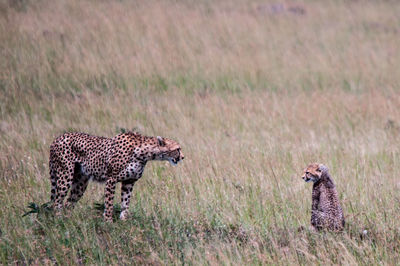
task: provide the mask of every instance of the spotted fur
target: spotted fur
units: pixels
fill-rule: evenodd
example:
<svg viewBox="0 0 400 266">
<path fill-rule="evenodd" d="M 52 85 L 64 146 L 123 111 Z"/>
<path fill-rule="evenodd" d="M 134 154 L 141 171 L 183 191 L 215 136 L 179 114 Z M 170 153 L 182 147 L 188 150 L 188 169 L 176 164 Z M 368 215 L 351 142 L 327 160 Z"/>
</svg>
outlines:
<svg viewBox="0 0 400 266">
<path fill-rule="evenodd" d="M 58 212 L 62 209 L 64 199 L 71 188 L 70 195 L 65 205 L 72 207 L 83 195 L 90 179 L 100 182 L 106 182 L 105 195 L 105 207 L 104 216 L 106 221 L 112 221 L 113 200 L 117 181 L 122 183 L 121 190 L 121 205 L 122 211 L 120 215 L 120 219 L 126 219 L 132 191 L 134 184 L 142 175 L 146 163 L 151 160 L 166 160 L 175 165 L 185 158 L 178 143 L 168 138 L 143 136 L 137 133 L 130 132 L 117 135 L 112 138 L 94 136 L 83 133 L 66 133 L 55 139 L 50 148 L 50 155 L 49 164 L 51 183 L 51 200 L 55 208 Z"/>
<path fill-rule="evenodd" d="M 312 205 L 311 224 L 313 228 L 317 230 L 326 229 L 334 231 L 339 231 L 344 228 L 345 222 L 342 209 L 339 200 L 337 191 L 329 172 L 328 168 L 325 165 L 313 163 L 308 166 L 304 171 L 302 178 L 307 182 L 311 181 L 314 182 L 312 193 Z"/>
</svg>

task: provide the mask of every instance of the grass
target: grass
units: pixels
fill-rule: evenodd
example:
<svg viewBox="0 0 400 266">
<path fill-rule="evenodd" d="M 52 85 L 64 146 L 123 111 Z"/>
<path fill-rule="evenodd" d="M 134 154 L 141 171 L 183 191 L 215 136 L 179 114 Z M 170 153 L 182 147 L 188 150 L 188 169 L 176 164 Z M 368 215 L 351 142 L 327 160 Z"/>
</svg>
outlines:
<svg viewBox="0 0 400 266">
<path fill-rule="evenodd" d="M 107 1 L 2 1 L 0 7 L 0 203 L 0 263 L 5 264 L 352 264 L 381 264 L 394 265 L 400 263 L 400 203 L 399 188 L 400 140 L 399 5 L 396 1 L 302 1 L 298 2 L 254 1 Z M 74 130 L 110 137 L 122 131 L 137 130 L 144 134 L 170 137 L 181 143 L 186 159 L 176 168 L 162 162 L 149 163 L 141 180 L 135 184 L 131 206 L 131 218 L 124 222 L 104 223 L 98 205 L 103 203 L 103 185 L 92 183 L 74 210 L 58 218 L 41 205 L 50 200 L 48 165 L 49 145 L 57 135 Z M 311 204 L 311 186 L 300 179 L 302 168 L 314 161 L 326 164 L 330 169 L 338 190 L 348 225 L 342 234 L 314 234 L 308 230 Z M 31 203 L 32 214 L 22 217 Z M 118 207 L 120 187 L 114 204 Z M 367 236 L 359 237 L 364 230 L 368 230 Z"/>
</svg>

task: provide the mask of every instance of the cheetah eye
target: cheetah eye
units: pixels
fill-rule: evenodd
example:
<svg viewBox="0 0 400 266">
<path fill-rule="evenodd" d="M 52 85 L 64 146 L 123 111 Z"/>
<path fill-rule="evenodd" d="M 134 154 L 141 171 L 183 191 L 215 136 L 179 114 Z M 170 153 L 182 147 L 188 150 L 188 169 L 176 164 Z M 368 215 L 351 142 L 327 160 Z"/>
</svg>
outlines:
<svg viewBox="0 0 400 266">
<path fill-rule="evenodd" d="M 306 171 L 307 176 L 309 174 L 311 173 L 308 171 Z"/>
</svg>

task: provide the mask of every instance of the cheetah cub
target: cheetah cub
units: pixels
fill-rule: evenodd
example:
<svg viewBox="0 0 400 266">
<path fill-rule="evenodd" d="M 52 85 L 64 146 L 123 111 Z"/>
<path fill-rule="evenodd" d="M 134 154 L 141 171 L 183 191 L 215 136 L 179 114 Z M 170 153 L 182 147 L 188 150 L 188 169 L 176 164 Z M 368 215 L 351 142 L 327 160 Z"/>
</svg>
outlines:
<svg viewBox="0 0 400 266">
<path fill-rule="evenodd" d="M 339 231 L 343 230 L 345 222 L 342 209 L 339 202 L 337 190 L 329 173 L 329 169 L 325 165 L 321 164 L 313 163 L 306 168 L 302 177 L 305 182 L 313 181 L 312 200 L 311 222 L 312 228 L 318 231 L 324 229 L 335 231 Z"/>
</svg>

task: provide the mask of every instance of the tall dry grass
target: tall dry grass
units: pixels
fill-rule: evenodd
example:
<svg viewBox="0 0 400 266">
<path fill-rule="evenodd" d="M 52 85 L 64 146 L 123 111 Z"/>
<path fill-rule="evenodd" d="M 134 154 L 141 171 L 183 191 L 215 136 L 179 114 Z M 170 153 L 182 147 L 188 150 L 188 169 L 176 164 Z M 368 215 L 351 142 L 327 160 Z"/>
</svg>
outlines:
<svg viewBox="0 0 400 266">
<path fill-rule="evenodd" d="M 4 1 L 0 1 L 0 118 L 0 239 L 0 259 L 1 263 L 120 264 L 142 263 L 239 264 L 396 264 L 400 262 L 399 136 L 400 132 L 399 63 L 399 3 L 392 1 L 318 1 L 300 2 L 222 1 L 218 2 L 162 1 Z M 149 164 L 142 179 L 135 185 L 130 220 L 109 225 L 102 223 L 101 212 L 92 207 L 103 200 L 103 186 L 93 183 L 73 212 L 58 220 L 43 209 L 36 215 L 21 217 L 29 202 L 43 203 L 49 200 L 48 147 L 54 137 L 68 129 L 112 137 L 123 129 L 135 129 L 145 134 L 171 137 L 181 143 L 186 158 L 184 163 L 174 168 L 159 161 Z M 297 228 L 310 224 L 311 187 L 300 179 L 301 170 L 310 162 L 322 162 L 330 167 L 349 224 L 343 234 L 315 234 Z M 367 235 L 361 239 L 360 232 L 367 230 Z"/>
</svg>

